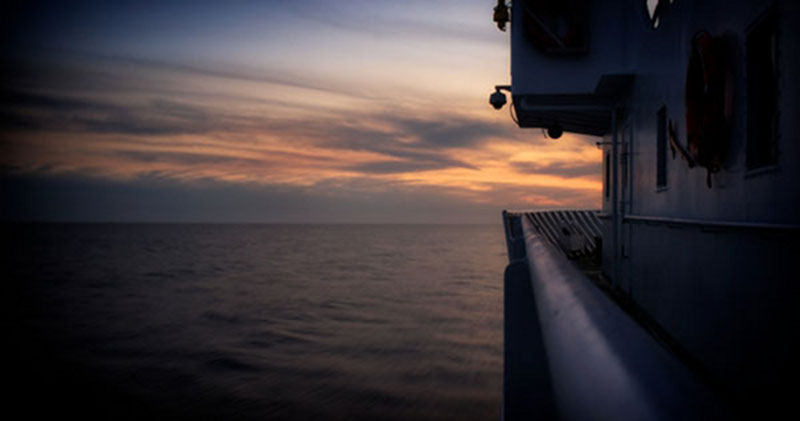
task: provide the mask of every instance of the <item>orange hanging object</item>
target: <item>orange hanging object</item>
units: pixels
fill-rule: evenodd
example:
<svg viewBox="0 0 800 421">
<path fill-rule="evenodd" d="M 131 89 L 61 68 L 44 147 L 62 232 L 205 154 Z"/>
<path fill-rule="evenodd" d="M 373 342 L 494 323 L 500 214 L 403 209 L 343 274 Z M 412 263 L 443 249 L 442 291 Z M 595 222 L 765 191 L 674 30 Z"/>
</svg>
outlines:
<svg viewBox="0 0 800 421">
<path fill-rule="evenodd" d="M 693 155 L 695 162 L 708 170 L 707 182 L 710 188 L 711 179 L 710 175 L 720 170 L 729 145 L 730 127 L 730 116 L 728 104 L 731 96 L 729 79 L 729 71 L 723 41 L 705 32 L 700 32 L 692 39 L 692 49 L 686 79 L 685 97 L 686 115 L 686 126 L 689 152 Z"/>
</svg>

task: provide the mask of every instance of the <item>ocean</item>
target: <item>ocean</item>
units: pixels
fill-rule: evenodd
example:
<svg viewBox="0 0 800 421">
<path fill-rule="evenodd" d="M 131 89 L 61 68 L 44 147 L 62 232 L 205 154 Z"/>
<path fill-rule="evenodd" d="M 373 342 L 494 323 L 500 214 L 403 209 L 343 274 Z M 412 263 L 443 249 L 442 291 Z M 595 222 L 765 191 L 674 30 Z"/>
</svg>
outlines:
<svg viewBox="0 0 800 421">
<path fill-rule="evenodd" d="M 100 419 L 428 419 L 495 420 L 500 418 L 502 385 L 502 277 L 506 259 L 502 225 L 51 224 L 3 225 L 2 277 L 5 378 L 7 403 L 31 417 L 54 413 Z"/>
</svg>

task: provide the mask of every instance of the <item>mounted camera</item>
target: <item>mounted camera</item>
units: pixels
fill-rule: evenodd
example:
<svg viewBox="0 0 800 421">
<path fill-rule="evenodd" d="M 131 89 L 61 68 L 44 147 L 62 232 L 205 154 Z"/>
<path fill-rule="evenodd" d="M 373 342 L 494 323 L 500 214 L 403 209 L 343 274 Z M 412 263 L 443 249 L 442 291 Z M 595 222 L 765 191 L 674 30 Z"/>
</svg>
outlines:
<svg viewBox="0 0 800 421">
<path fill-rule="evenodd" d="M 496 109 L 500 109 L 506 104 L 507 100 L 505 94 L 498 90 L 491 94 L 489 101 L 492 106 Z"/>
<path fill-rule="evenodd" d="M 502 108 L 506 104 L 507 100 L 505 94 L 500 91 L 503 90 L 508 90 L 510 93 L 510 86 L 506 85 L 495 85 L 495 92 L 490 95 L 489 102 L 494 108 L 498 110 Z"/>
</svg>

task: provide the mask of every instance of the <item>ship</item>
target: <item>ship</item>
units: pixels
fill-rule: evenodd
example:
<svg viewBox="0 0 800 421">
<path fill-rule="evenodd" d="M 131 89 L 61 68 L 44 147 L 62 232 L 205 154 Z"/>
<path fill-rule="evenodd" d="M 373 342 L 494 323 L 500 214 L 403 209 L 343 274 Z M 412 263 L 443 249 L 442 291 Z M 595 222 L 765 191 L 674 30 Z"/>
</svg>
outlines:
<svg viewBox="0 0 800 421">
<path fill-rule="evenodd" d="M 510 34 L 511 82 L 495 86 L 489 103 L 502 109 L 509 93 L 513 120 L 520 128 L 545 132 L 554 142 L 565 133 L 595 136 L 602 155 L 601 209 L 543 209 L 502 211 L 509 259 L 504 278 L 504 348 L 503 419 L 769 419 L 793 413 L 800 363 L 798 300 L 800 289 L 800 130 L 800 2 L 789 0 L 516 0 L 509 4 L 500 0 L 494 8 L 494 23 Z"/>
</svg>

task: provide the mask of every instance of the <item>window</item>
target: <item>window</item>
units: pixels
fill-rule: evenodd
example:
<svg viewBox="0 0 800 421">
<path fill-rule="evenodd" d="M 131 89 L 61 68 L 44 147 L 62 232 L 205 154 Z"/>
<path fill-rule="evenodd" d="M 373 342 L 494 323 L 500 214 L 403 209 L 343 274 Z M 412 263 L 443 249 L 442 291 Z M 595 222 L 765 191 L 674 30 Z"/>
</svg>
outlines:
<svg viewBox="0 0 800 421">
<path fill-rule="evenodd" d="M 587 52 L 589 43 L 590 11 L 591 2 L 587 0 L 529 1 L 521 2 L 523 17 L 523 23 L 528 40 L 543 53 L 559 55 L 580 54 Z"/>
<path fill-rule="evenodd" d="M 659 188 L 667 186 L 667 162 L 666 160 L 667 154 L 666 130 L 667 132 L 666 121 L 666 108 L 662 106 L 657 113 L 657 151 L 656 155 L 657 159 L 657 175 L 656 186 Z"/>
<path fill-rule="evenodd" d="M 748 169 L 753 169 L 770 165 L 775 163 L 777 154 L 778 106 L 778 68 L 777 21 L 775 11 L 770 11 L 767 15 L 761 18 L 751 27 L 746 36 L 747 108 L 747 135 L 746 164 Z"/>
</svg>

